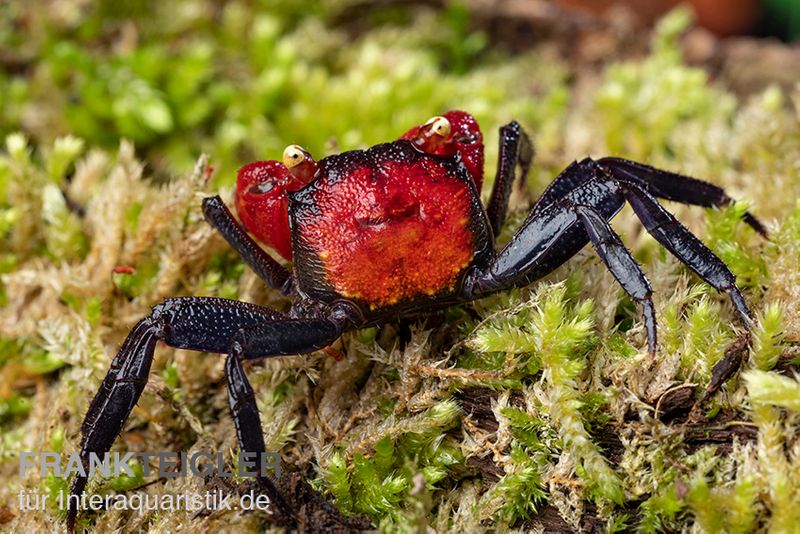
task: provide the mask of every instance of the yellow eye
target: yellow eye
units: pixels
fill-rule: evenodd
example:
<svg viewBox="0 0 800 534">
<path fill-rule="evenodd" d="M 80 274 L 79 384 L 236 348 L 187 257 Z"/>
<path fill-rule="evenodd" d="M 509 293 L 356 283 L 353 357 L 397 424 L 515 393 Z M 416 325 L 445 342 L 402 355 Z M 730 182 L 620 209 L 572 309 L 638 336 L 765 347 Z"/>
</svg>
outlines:
<svg viewBox="0 0 800 534">
<path fill-rule="evenodd" d="M 300 164 L 308 158 L 308 153 L 301 147 L 297 145 L 288 145 L 283 152 L 283 162 L 286 167 L 290 169 Z"/>
<path fill-rule="evenodd" d="M 430 130 L 432 133 L 445 138 L 449 136 L 451 132 L 451 125 L 448 119 L 442 116 L 437 116 L 428 120 L 425 124 L 425 126 L 430 126 Z"/>
</svg>

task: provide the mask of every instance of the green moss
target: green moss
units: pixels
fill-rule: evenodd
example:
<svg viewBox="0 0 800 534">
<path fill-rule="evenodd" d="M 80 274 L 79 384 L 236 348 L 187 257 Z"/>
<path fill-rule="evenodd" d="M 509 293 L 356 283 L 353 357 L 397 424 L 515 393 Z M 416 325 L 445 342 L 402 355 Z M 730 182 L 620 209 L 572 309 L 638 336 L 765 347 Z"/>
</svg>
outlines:
<svg viewBox="0 0 800 534">
<path fill-rule="evenodd" d="M 757 317 L 757 324 L 754 332 L 753 349 L 752 358 L 757 368 L 766 371 L 772 369 L 776 364 L 782 350 L 783 328 L 783 310 L 780 302 L 774 302 L 769 304 Z"/>
<path fill-rule="evenodd" d="M 514 408 L 504 408 L 499 412 L 502 416 L 508 419 L 513 434 L 516 440 L 523 446 L 533 449 L 539 449 L 544 446 L 539 434 L 547 429 L 545 420 L 531 415 L 520 409 Z"/>
<path fill-rule="evenodd" d="M 640 517 L 636 527 L 636 531 L 643 534 L 648 534 L 666 531 L 678 525 L 677 521 L 686 506 L 683 500 L 678 498 L 676 494 L 676 489 L 673 485 L 666 488 L 662 491 L 650 497 L 639 506 Z"/>
<path fill-rule="evenodd" d="M 117 476 L 109 478 L 106 484 L 109 489 L 118 492 L 127 492 L 141 485 L 144 481 L 144 471 L 143 467 L 139 461 L 134 459 L 129 462 L 128 466 L 132 473 L 133 474 L 122 473 Z"/>
<path fill-rule="evenodd" d="M 719 319 L 720 315 L 719 305 L 711 302 L 706 298 L 701 298 L 690 305 L 686 315 L 686 319 L 681 329 L 684 335 L 683 354 L 683 364 L 687 376 L 692 378 L 697 377 L 706 382 L 710 377 L 712 368 L 723 356 L 725 349 L 731 341 L 730 331 L 726 327 Z"/>
<path fill-rule="evenodd" d="M 341 452 L 334 454 L 324 473 L 325 480 L 338 505 L 344 512 L 365 514 L 382 524 L 382 528 L 391 529 L 391 525 L 401 525 L 413 511 L 414 493 L 421 491 L 414 488 L 420 475 L 427 490 L 437 490 L 437 483 L 452 473 L 451 468 L 464 463 L 464 457 L 454 441 L 443 433 L 457 423 L 460 411 L 453 401 L 445 401 L 434 406 L 416 418 L 417 424 L 413 425 L 414 430 L 398 436 L 384 436 L 373 445 L 373 453 L 369 456 L 359 453 L 354 454 L 351 465 Z"/>
<path fill-rule="evenodd" d="M 521 519 L 525 519 L 535 512 L 546 497 L 542 476 L 543 460 L 538 462 L 531 457 L 530 453 L 518 445 L 514 445 L 511 452 L 510 472 L 505 475 L 482 496 L 478 504 L 479 510 L 482 516 L 494 516 L 501 524 L 512 525 Z"/>
<path fill-rule="evenodd" d="M 749 288 L 757 288 L 765 285 L 767 278 L 767 268 L 764 256 L 758 253 L 755 248 L 746 246 L 740 233 L 745 232 L 754 233 L 751 229 L 741 230 L 747 226 L 743 222 L 743 218 L 750 208 L 746 202 L 741 201 L 733 203 L 722 209 L 707 211 L 706 226 L 707 238 L 706 243 L 726 264 L 735 275 L 739 286 Z"/>
<path fill-rule="evenodd" d="M 671 152 L 677 157 L 681 156 L 680 132 L 697 124 L 707 129 L 714 121 L 729 120 L 736 104 L 733 98 L 710 87 L 707 72 L 698 68 L 688 68 L 682 62 L 677 38 L 690 24 L 690 16 L 687 10 L 676 10 L 659 22 L 652 37 L 652 54 L 644 61 L 612 65 L 607 71 L 605 80 L 596 93 L 596 104 L 600 122 L 599 127 L 604 134 L 607 147 L 614 154 L 629 154 L 635 159 L 651 160 L 656 156 Z"/>
<path fill-rule="evenodd" d="M 781 406 L 795 411 L 800 412 L 800 383 L 790 378 L 776 374 L 763 371 L 752 370 L 745 373 L 743 377 L 747 385 L 750 396 L 753 402 L 763 405 Z"/>
<path fill-rule="evenodd" d="M 425 18 L 412 25 L 391 21 L 384 31 L 377 31 L 351 44 L 342 33 L 328 28 L 310 15 L 315 9 L 301 9 L 303 16 L 296 19 L 270 5 L 268 9 L 255 11 L 243 2 L 230 2 L 220 9 L 219 20 L 213 18 L 218 9 L 200 0 L 192 18 L 178 6 L 151 8 L 161 20 L 170 20 L 170 24 L 154 24 L 151 18 L 136 19 L 137 29 L 146 31 L 147 39 L 135 46 L 108 52 L 101 49 L 104 10 L 89 10 L 81 27 L 98 29 L 80 37 L 68 31 L 28 36 L 28 49 L 39 57 L 32 76 L 14 80 L 21 85 L 20 99 L 4 99 L 6 120 L 0 124 L 0 135 L 19 129 L 24 112 L 32 105 L 54 129 L 46 134 L 73 133 L 93 144 L 113 148 L 121 136 L 131 140 L 167 173 L 190 166 L 196 155 L 193 146 L 208 150 L 228 184 L 244 152 L 251 159 L 271 154 L 277 158 L 286 144 L 298 142 L 319 156 L 329 151 L 332 139 L 341 150 L 398 136 L 421 116 L 433 116 L 453 106 L 469 107 L 494 128 L 498 115 L 521 116 L 539 125 L 564 111 L 565 91 L 555 88 L 563 75 L 558 66 L 529 57 L 520 60 L 529 68 L 550 74 L 533 81 L 544 98 L 534 100 L 502 88 L 521 85 L 523 70 L 476 61 L 487 44 L 485 35 L 470 31 L 469 10 L 455 3 L 433 19 Z M 327 2 L 322 12 L 332 15 L 349 6 L 344 2 Z M 10 90 L 8 78 L 0 74 L 0 86 Z M 36 13 L 30 15 L 39 22 L 47 17 Z M 395 45 L 401 34 L 403 46 Z"/>
<path fill-rule="evenodd" d="M 14 396 L 9 399 L 4 399 L 0 400 L 0 426 L 14 418 L 26 415 L 31 411 L 31 401 L 29 398 Z"/>
<path fill-rule="evenodd" d="M 743 474 L 737 478 L 733 485 L 712 488 L 705 476 L 698 475 L 692 481 L 686 500 L 692 511 L 697 526 L 707 532 L 721 532 L 742 533 L 753 532 L 757 524 L 757 516 L 758 509 L 756 502 L 758 493 L 753 474 Z"/>
<path fill-rule="evenodd" d="M 576 381 L 585 364 L 583 356 L 592 345 L 592 302 L 587 300 L 574 307 L 566 299 L 566 285 L 559 284 L 551 286 L 544 285 L 531 300 L 495 316 L 475 332 L 470 345 L 478 350 L 493 352 L 504 348 L 507 352 L 524 356 L 516 364 L 527 373 L 533 374 L 541 370 L 546 384 L 546 390 L 542 400 L 551 425 L 555 428 L 564 447 L 575 456 L 579 474 L 588 484 L 590 494 L 620 503 L 624 500 L 621 482 L 616 474 L 612 471 L 587 432 L 581 410 L 584 406 Z"/>
</svg>

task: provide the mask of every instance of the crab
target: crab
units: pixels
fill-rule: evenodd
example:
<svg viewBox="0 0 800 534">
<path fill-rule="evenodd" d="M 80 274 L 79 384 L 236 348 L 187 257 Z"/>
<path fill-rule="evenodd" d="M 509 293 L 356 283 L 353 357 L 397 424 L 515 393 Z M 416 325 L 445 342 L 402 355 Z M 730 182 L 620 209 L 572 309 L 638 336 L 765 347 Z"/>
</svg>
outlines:
<svg viewBox="0 0 800 534">
<path fill-rule="evenodd" d="M 224 354 L 230 410 L 241 449 L 249 453 L 264 453 L 265 445 L 253 391 L 243 367 L 244 361 L 313 352 L 328 347 L 344 332 L 419 315 L 531 283 L 558 268 L 589 242 L 630 298 L 641 306 L 649 354 L 655 355 L 657 344 L 656 320 L 649 281 L 608 223 L 627 201 L 651 236 L 710 285 L 728 295 L 744 327 L 749 327 L 753 317 L 733 275 L 724 263 L 655 199 L 659 198 L 705 207 L 724 206 L 732 201 L 723 189 L 701 180 L 613 156 L 573 162 L 546 188 L 515 235 L 501 250 L 495 250 L 495 239 L 504 224 L 514 180 L 524 182 L 535 152 L 529 138 L 516 121 L 500 127 L 498 167 L 487 206 L 481 204 L 484 150 L 482 131 L 473 117 L 464 111 L 450 111 L 408 131 L 397 140 L 316 160 L 297 144 L 286 148 L 282 161 L 258 161 L 239 169 L 235 204 L 241 224 L 217 195 L 203 199 L 203 215 L 263 281 L 294 300 L 287 314 L 249 303 L 213 297 L 169 297 L 134 326 L 114 358 L 83 422 L 81 456 L 85 464 L 91 454 L 108 452 L 146 385 L 157 341 L 177 348 Z M 250 234 L 288 261 L 291 271 L 262 248 Z M 744 221 L 764 236 L 764 226 L 748 211 Z M 76 477 L 70 495 L 82 495 L 87 477 Z M 266 476 L 266 488 L 272 499 L 282 499 Z M 77 510 L 68 509 L 68 527 L 73 528 Z"/>
</svg>

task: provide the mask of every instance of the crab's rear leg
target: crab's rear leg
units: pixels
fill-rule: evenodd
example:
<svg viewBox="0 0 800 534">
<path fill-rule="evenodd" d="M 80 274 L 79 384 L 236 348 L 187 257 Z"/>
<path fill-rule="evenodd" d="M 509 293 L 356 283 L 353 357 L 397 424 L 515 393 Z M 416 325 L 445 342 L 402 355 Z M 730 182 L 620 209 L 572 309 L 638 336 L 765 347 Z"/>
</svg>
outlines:
<svg viewBox="0 0 800 534">
<path fill-rule="evenodd" d="M 634 183 L 655 197 L 691 205 L 707 207 L 723 207 L 734 201 L 723 189 L 713 184 L 687 176 L 659 169 L 640 163 L 616 157 L 605 157 L 596 161 L 589 158 L 573 163 L 555 179 L 548 186 L 537 201 L 529 216 L 534 216 L 539 210 L 561 198 L 580 185 L 594 179 L 604 180 L 610 178 L 626 183 Z M 751 212 L 746 212 L 744 219 L 746 223 L 763 236 L 768 235 L 764 226 Z"/>
<path fill-rule="evenodd" d="M 529 282 L 533 274 L 542 276 L 567 260 L 585 244 L 585 239 L 589 239 L 613 275 L 630 297 L 642 307 L 650 354 L 655 352 L 657 337 L 656 323 L 650 285 L 640 268 L 606 221 L 612 217 L 624 203 L 623 190 L 611 180 L 586 182 L 552 204 L 541 209 L 528 219 L 519 232 L 498 255 L 494 263 L 485 271 L 472 273 L 467 286 L 476 296 L 514 285 L 522 285 Z"/>
<path fill-rule="evenodd" d="M 721 188 L 713 184 L 687 176 L 659 169 L 634 161 L 613 157 L 603 157 L 596 162 L 602 169 L 621 181 L 635 183 L 655 197 L 671 200 L 687 204 L 708 207 L 721 207 L 732 203 L 733 199 Z M 745 212 L 744 221 L 761 235 L 767 237 L 767 231 L 763 224 L 749 212 Z"/>
<path fill-rule="evenodd" d="M 702 279 L 719 291 L 728 294 L 745 326 L 749 327 L 752 321 L 752 314 L 745 300 L 735 282 L 735 277 L 721 259 L 720 259 L 672 215 L 657 202 L 655 198 L 637 185 L 625 185 L 625 196 L 649 233 L 669 251 L 691 269 Z"/>
<path fill-rule="evenodd" d="M 226 299 L 207 297 L 170 298 L 154 308 L 152 313 L 137 324 L 128 336 L 112 362 L 111 367 L 92 403 L 82 426 L 83 437 L 80 456 L 86 469 L 92 452 L 101 456 L 109 450 L 139 398 L 147 381 L 156 342 L 160 340 L 173 347 L 215 353 L 230 353 L 226 366 L 231 411 L 243 450 L 249 453 L 264 452 L 263 439 L 256 409 L 253 394 L 241 368 L 240 359 L 312 352 L 331 343 L 339 334 L 339 328 L 326 319 L 289 319 L 271 310 L 251 304 Z M 72 532 L 77 512 L 72 497 L 82 495 L 88 479 L 78 475 L 73 484 L 68 501 L 67 526 Z M 280 502 L 280 496 L 267 479 L 264 485 L 273 500 Z M 258 342 L 258 350 L 250 348 Z"/>
<path fill-rule="evenodd" d="M 575 210 L 588 234 L 595 249 L 612 274 L 632 299 L 641 305 L 645 328 L 647 335 L 649 352 L 653 356 L 656 351 L 657 337 L 655 311 L 652 300 L 652 290 L 646 277 L 639 266 L 605 219 L 594 209 L 584 206 L 576 206 Z"/>
<path fill-rule="evenodd" d="M 572 164 L 563 174 L 581 184 L 553 202 L 545 205 L 535 207 L 519 231 L 488 267 L 470 272 L 465 281 L 466 297 L 473 298 L 514 285 L 523 285 L 550 272 L 580 249 L 590 236 L 598 249 L 613 231 L 606 225 L 600 225 L 598 221 L 609 221 L 627 199 L 650 234 L 705 281 L 720 291 L 727 293 L 745 325 L 750 327 L 752 315 L 741 293 L 735 283 L 735 277 L 720 259 L 684 227 L 647 192 L 637 184 L 595 174 L 598 168 L 590 159 Z M 656 322 L 648 319 L 652 314 L 647 281 L 623 247 L 615 245 L 617 259 L 612 262 L 601 254 L 612 272 L 633 299 L 643 304 L 649 344 L 655 346 Z M 626 281 L 619 274 L 629 277 Z"/>
<path fill-rule="evenodd" d="M 498 162 L 498 168 L 490 198 L 486 210 L 489 221 L 495 236 L 499 235 L 506 218 L 509 199 L 511 194 L 517 167 L 519 167 L 519 183 L 524 184 L 534 156 L 534 147 L 526 133 L 516 121 L 512 122 L 500 128 L 499 132 L 500 136 Z"/>
</svg>

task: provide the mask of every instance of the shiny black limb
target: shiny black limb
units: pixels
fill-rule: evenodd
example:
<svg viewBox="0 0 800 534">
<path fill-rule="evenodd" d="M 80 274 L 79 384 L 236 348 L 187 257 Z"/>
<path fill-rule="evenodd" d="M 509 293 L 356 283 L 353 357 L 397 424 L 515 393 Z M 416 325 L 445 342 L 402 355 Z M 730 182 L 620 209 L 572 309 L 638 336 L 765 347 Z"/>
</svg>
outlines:
<svg viewBox="0 0 800 534">
<path fill-rule="evenodd" d="M 241 364 L 243 360 L 256 359 L 272 356 L 305 353 L 323 348 L 335 340 L 341 333 L 341 329 L 330 321 L 323 319 L 282 319 L 275 322 L 268 322 L 241 329 L 234 335 L 225 367 L 228 390 L 229 407 L 242 451 L 253 454 L 260 454 L 266 451 L 255 395 Z M 268 475 L 258 477 L 259 485 L 282 514 L 288 515 L 297 521 L 294 508 L 284 499 L 274 482 Z"/>
<path fill-rule="evenodd" d="M 512 122 L 500 128 L 498 167 L 492 191 L 486 211 L 494 236 L 499 235 L 506 218 L 509 199 L 512 191 L 517 166 L 519 166 L 519 183 L 524 184 L 534 156 L 534 147 L 527 135 L 516 121 Z"/>
<path fill-rule="evenodd" d="M 474 298 L 513 286 L 525 285 L 549 273 L 564 263 L 588 243 L 589 238 L 574 209 L 578 205 L 588 206 L 598 212 L 606 220 L 610 220 L 621 208 L 625 201 L 622 188 L 610 179 L 586 181 L 550 204 L 535 209 L 505 247 L 499 252 L 490 266 L 485 269 L 473 271 L 468 277 L 466 285 L 468 298 Z M 564 173 L 574 175 L 583 172 L 593 173 L 593 168 L 574 162 Z"/>
<path fill-rule="evenodd" d="M 722 207 L 730 204 L 733 200 L 722 188 L 707 182 L 683 175 L 659 169 L 637 162 L 615 157 L 600 158 L 596 163 L 615 178 L 621 181 L 634 183 L 652 195 L 656 197 L 692 205 L 708 207 Z M 767 237 L 767 231 L 763 224 L 749 212 L 745 212 L 744 221 L 761 235 Z"/>
<path fill-rule="evenodd" d="M 658 203 L 655 198 L 637 185 L 630 184 L 625 187 L 626 198 L 649 233 L 669 251 L 697 274 L 701 278 L 719 291 L 727 293 L 744 324 L 750 326 L 752 319 L 752 314 L 735 282 L 735 277 L 722 261 L 671 214 Z"/>
<path fill-rule="evenodd" d="M 464 279 L 464 298 L 476 298 L 508 287 L 525 285 L 544 276 L 565 262 L 582 248 L 591 239 L 614 276 L 633 299 L 641 303 L 651 352 L 655 347 L 656 327 L 648 283 L 640 270 L 606 222 L 612 219 L 627 199 L 649 233 L 675 256 L 713 287 L 729 295 L 744 324 L 750 327 L 751 313 L 735 282 L 735 278 L 723 262 L 665 210 L 647 190 L 651 179 L 658 194 L 687 203 L 706 205 L 713 202 L 725 203 L 731 200 L 715 194 L 715 186 L 682 176 L 650 171 L 648 167 L 643 166 L 642 176 L 634 176 L 635 164 L 621 160 L 612 160 L 616 173 L 588 158 L 572 164 L 551 184 L 534 207 L 518 232 L 487 268 L 476 268 Z M 754 229 L 761 231 L 764 227 L 751 215 Z M 691 189 L 695 182 L 699 183 L 697 196 L 692 196 Z M 626 169 L 627 174 L 621 177 L 619 169 Z M 678 184 L 668 185 L 669 178 Z"/>
<path fill-rule="evenodd" d="M 184 297 L 168 299 L 154 308 L 151 314 L 139 322 L 130 333 L 113 360 L 109 371 L 90 406 L 82 426 L 81 461 L 88 467 L 90 453 L 102 455 L 109 450 L 139 398 L 147 381 L 156 342 L 161 341 L 173 347 L 214 353 L 231 353 L 226 365 L 232 413 L 243 450 L 247 452 L 263 452 L 260 422 L 251 427 L 253 419 L 259 422 L 251 389 L 238 362 L 244 358 L 257 358 L 310 352 L 335 340 L 341 330 L 330 322 L 317 319 L 290 319 L 272 310 L 244 302 L 210 297 Z M 88 478 L 77 476 L 73 484 L 70 496 L 80 496 L 85 488 Z M 67 516 L 68 529 L 72 532 L 77 512 L 70 498 Z M 279 499 L 279 494 L 271 492 L 270 498 Z M 261 450 L 249 450 L 251 446 Z M 266 488 L 274 490 L 270 483 Z"/>
<path fill-rule="evenodd" d="M 656 353 L 657 338 L 655 311 L 652 300 L 652 290 L 646 277 L 639 266 L 605 219 L 599 213 L 592 209 L 584 206 L 576 206 L 576 211 L 588 234 L 595 249 L 612 274 L 631 298 L 642 306 L 643 318 L 647 335 L 649 352 L 652 356 Z"/>
<path fill-rule="evenodd" d="M 254 392 L 242 367 L 241 356 L 233 351 L 227 356 L 225 368 L 230 411 L 234 422 L 241 450 L 251 454 L 258 455 L 266 450 L 260 419 Z M 260 486 L 267 495 L 272 503 L 283 513 L 295 517 L 294 507 L 287 503 L 273 481 L 268 475 L 263 474 L 257 478 Z"/>
<path fill-rule="evenodd" d="M 553 203 L 535 211 L 506 248 L 502 250 L 487 273 L 475 283 L 476 288 L 485 287 L 489 292 L 503 286 L 527 284 L 533 272 L 539 278 L 564 262 L 590 240 L 601 258 L 628 295 L 636 302 L 641 304 L 650 353 L 654 353 L 657 340 L 657 329 L 651 295 L 652 291 L 644 274 L 606 221 L 612 218 L 624 203 L 624 190 L 616 183 L 600 174 L 592 179 L 592 174 L 598 170 L 590 164 L 574 163 L 563 173 L 566 177 L 581 185 L 564 194 Z"/>
<path fill-rule="evenodd" d="M 220 233 L 230 245 L 254 271 L 259 277 L 272 287 L 280 291 L 284 296 L 291 293 L 292 280 L 291 273 L 274 259 L 255 242 L 235 219 L 220 197 L 216 195 L 203 199 L 202 208 L 206 221 Z"/>
</svg>

